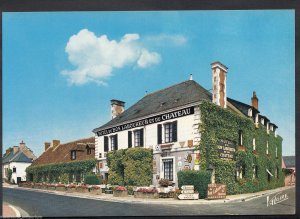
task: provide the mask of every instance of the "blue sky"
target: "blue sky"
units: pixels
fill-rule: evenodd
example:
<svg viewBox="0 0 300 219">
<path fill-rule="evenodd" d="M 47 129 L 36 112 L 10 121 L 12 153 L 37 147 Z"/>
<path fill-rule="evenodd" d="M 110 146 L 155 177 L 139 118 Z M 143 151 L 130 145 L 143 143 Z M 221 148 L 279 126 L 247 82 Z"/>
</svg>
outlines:
<svg viewBox="0 0 300 219">
<path fill-rule="evenodd" d="M 189 79 L 189 74 L 193 74 L 193 79 L 207 89 L 212 88 L 210 63 L 217 60 L 228 66 L 227 91 L 229 97 L 250 104 L 252 93 L 255 90 L 259 99 L 259 111 L 280 127 L 278 132 L 283 138 L 283 155 L 295 155 L 295 35 L 294 10 L 250 10 L 248 11 L 192 11 L 128 12 L 65 12 L 17 13 L 3 12 L 3 150 L 19 143 L 22 139 L 38 156 L 44 151 L 44 142 L 59 139 L 62 143 L 94 135 L 91 130 L 110 120 L 110 99 L 119 99 L 125 101 L 127 108 L 143 97 L 146 91 L 152 92 Z"/>
</svg>

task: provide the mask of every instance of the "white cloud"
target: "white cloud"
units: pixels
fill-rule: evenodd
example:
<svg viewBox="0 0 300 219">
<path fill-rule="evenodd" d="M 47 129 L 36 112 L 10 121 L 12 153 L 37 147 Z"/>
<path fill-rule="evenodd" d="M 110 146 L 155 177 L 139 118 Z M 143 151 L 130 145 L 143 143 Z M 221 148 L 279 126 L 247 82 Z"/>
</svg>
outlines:
<svg viewBox="0 0 300 219">
<path fill-rule="evenodd" d="M 159 63 L 161 59 L 159 54 L 155 52 L 150 52 L 139 43 L 140 36 L 137 34 L 125 34 L 119 42 L 114 40 L 109 40 L 105 34 L 98 37 L 92 32 L 86 29 L 82 29 L 75 35 L 71 36 L 66 46 L 65 50 L 68 55 L 68 59 L 71 64 L 75 66 L 75 70 L 64 70 L 60 73 L 67 77 L 69 84 L 80 85 L 90 82 L 94 82 L 98 84 L 105 84 L 105 80 L 111 76 L 114 69 L 122 68 L 128 65 L 136 65 L 141 68 L 146 68 L 152 65 Z"/>
<path fill-rule="evenodd" d="M 183 45 L 187 43 L 187 38 L 184 36 L 180 34 L 162 34 L 158 35 L 145 37 L 147 41 L 156 43 L 161 44 L 169 44 L 167 45 L 173 44 L 177 46 L 179 46 Z"/>
</svg>

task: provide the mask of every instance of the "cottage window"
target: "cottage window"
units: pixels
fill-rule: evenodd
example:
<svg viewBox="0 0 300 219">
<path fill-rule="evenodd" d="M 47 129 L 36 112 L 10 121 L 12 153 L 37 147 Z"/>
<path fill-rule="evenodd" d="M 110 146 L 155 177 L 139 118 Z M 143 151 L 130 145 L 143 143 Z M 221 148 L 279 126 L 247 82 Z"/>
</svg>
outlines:
<svg viewBox="0 0 300 219">
<path fill-rule="evenodd" d="M 110 139 L 111 141 L 111 150 L 118 150 L 118 141 L 117 134 L 109 137 L 112 139 Z"/>
<path fill-rule="evenodd" d="M 171 123 L 166 123 L 164 126 L 165 139 L 165 143 L 176 142 L 177 140 L 177 121 L 175 121 Z"/>
<path fill-rule="evenodd" d="M 87 155 L 91 155 L 92 151 L 93 150 L 89 147 L 87 147 Z"/>
<path fill-rule="evenodd" d="M 143 145 L 143 129 L 139 129 L 139 130 L 134 131 L 134 146 L 137 147 L 142 147 Z"/>
<path fill-rule="evenodd" d="M 239 146 L 242 146 L 243 144 L 243 139 L 242 130 L 239 130 Z"/>
<path fill-rule="evenodd" d="M 163 159 L 164 173 L 164 179 L 168 179 L 169 181 L 173 181 L 173 159 L 165 159 L 164 161 Z"/>
<path fill-rule="evenodd" d="M 75 160 L 76 158 L 76 152 L 77 151 L 73 150 L 71 152 L 71 160 Z"/>
<path fill-rule="evenodd" d="M 16 167 L 13 167 L 13 173 L 16 173 Z"/>
</svg>

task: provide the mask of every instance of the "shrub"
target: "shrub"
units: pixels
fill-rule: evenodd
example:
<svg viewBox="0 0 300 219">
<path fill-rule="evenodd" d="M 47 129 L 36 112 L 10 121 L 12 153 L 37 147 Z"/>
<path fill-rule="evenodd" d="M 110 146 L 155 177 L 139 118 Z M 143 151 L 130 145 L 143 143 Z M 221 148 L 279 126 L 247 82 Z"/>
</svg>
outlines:
<svg viewBox="0 0 300 219">
<path fill-rule="evenodd" d="M 11 169 L 8 169 L 6 176 L 9 182 L 11 181 L 12 171 Z"/>
<path fill-rule="evenodd" d="M 194 189 L 197 191 L 198 191 L 200 198 L 206 198 L 207 196 L 208 183 L 209 185 L 210 183 L 211 173 L 207 171 L 203 171 L 187 170 L 182 170 L 177 173 L 178 179 L 178 183 L 180 188 L 184 185 L 194 185 Z"/>
<path fill-rule="evenodd" d="M 127 190 L 129 195 L 133 195 L 134 194 L 133 187 L 134 186 L 126 186 Z"/>
<path fill-rule="evenodd" d="M 61 183 L 66 184 L 69 182 L 69 174 L 65 173 L 61 175 L 60 179 Z"/>
<path fill-rule="evenodd" d="M 160 179 L 159 181 L 159 185 L 163 187 L 167 187 L 171 184 L 170 183 L 168 179 Z"/>
<path fill-rule="evenodd" d="M 84 180 L 84 184 L 93 185 L 98 185 L 100 184 L 100 180 L 99 179 L 96 175 L 92 174 L 88 174 L 90 175 L 86 175 Z"/>
</svg>

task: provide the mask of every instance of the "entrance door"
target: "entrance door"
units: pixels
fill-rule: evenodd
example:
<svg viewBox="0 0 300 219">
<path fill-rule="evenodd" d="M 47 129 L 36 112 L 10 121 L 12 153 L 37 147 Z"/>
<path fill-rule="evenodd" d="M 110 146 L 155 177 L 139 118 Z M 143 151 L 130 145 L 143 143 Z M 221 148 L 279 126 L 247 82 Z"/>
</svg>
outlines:
<svg viewBox="0 0 300 219">
<path fill-rule="evenodd" d="M 164 179 L 168 179 L 169 181 L 173 181 L 173 159 L 165 159 L 164 161 L 163 159 L 164 171 Z"/>
</svg>

